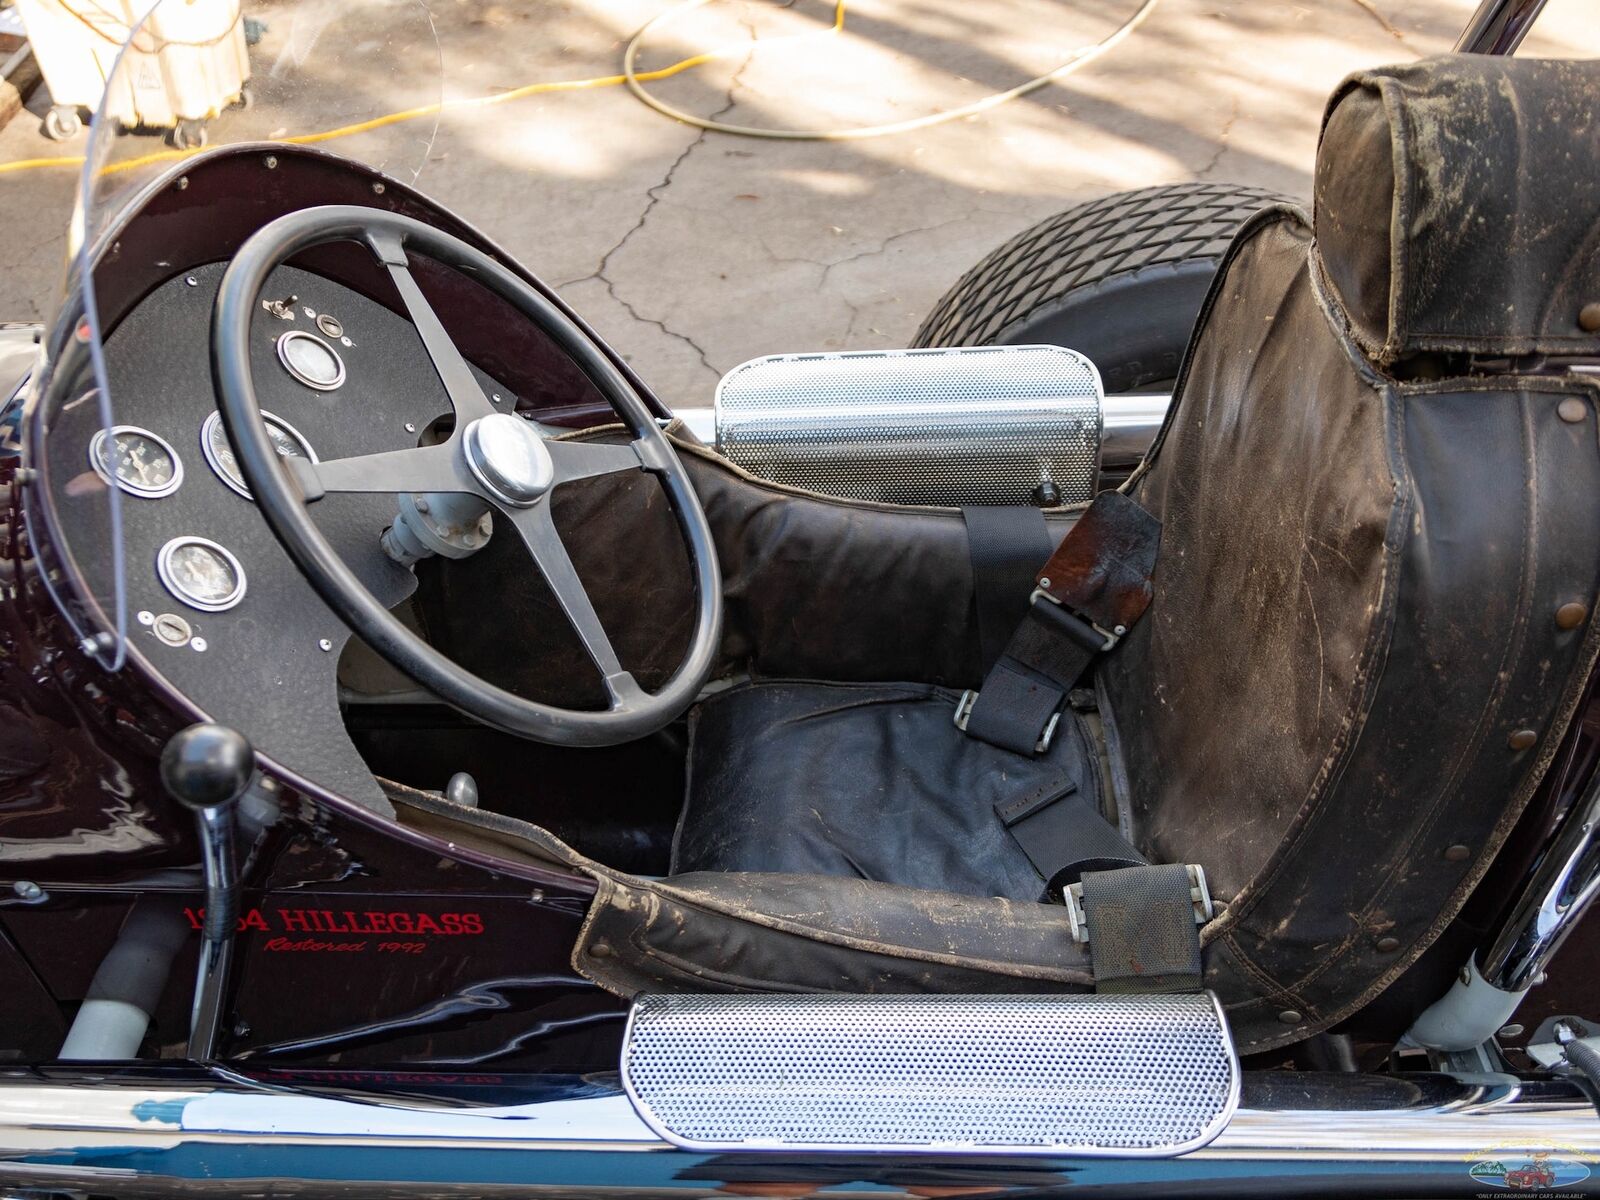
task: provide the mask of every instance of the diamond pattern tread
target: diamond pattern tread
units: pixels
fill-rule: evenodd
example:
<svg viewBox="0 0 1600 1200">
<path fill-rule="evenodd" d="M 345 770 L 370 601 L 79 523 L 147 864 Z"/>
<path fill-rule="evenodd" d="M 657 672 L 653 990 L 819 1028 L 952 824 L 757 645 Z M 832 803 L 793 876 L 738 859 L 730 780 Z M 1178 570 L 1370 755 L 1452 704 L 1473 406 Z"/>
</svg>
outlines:
<svg viewBox="0 0 1600 1200">
<path fill-rule="evenodd" d="M 1219 260 L 1240 224 L 1257 210 L 1287 199 L 1270 189 L 1231 183 L 1181 183 L 1117 193 L 1071 207 L 1030 227 L 1001 245 L 975 265 L 938 301 L 911 343 L 917 347 L 990 345 L 1003 342 L 1035 312 L 1054 303 L 1076 289 L 1090 287 L 1112 277 L 1162 265 Z"/>
</svg>

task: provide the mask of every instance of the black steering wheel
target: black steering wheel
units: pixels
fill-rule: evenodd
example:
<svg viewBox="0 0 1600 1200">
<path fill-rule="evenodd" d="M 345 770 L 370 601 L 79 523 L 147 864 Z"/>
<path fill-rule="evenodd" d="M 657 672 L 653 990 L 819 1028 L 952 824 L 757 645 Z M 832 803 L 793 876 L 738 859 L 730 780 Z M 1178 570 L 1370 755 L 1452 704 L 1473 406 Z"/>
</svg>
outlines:
<svg viewBox="0 0 1600 1200">
<path fill-rule="evenodd" d="M 323 206 L 295 212 L 267 224 L 243 245 L 224 274 L 213 316 L 211 353 L 221 416 L 252 495 L 272 530 L 322 599 L 381 656 L 435 696 L 486 724 L 536 741 L 573 746 L 610 745 L 637 738 L 665 726 L 692 703 L 714 664 L 722 618 L 720 574 L 710 530 L 686 471 L 638 393 L 577 324 L 541 293 L 491 257 L 450 235 L 401 215 L 355 206 Z M 584 711 L 544 705 L 510 693 L 459 667 L 405 627 L 369 593 L 311 520 L 306 506 L 335 491 L 457 497 L 454 503 L 494 510 L 496 527 L 512 526 L 521 538 L 602 676 L 609 698 L 608 710 Z M 388 272 L 454 407 L 455 431 L 442 444 L 315 463 L 276 454 L 261 419 L 249 361 L 250 331 L 267 278 L 284 260 L 311 247 L 340 240 L 364 243 Z M 647 693 L 620 663 L 551 518 L 551 491 L 568 481 L 640 468 L 661 478 L 689 552 L 697 591 L 694 631 L 688 651 L 670 680 L 655 694 Z M 407 249 L 470 275 L 524 314 L 580 366 L 617 413 L 635 439 L 627 446 L 544 439 L 531 422 L 494 408 L 412 277 Z"/>
</svg>

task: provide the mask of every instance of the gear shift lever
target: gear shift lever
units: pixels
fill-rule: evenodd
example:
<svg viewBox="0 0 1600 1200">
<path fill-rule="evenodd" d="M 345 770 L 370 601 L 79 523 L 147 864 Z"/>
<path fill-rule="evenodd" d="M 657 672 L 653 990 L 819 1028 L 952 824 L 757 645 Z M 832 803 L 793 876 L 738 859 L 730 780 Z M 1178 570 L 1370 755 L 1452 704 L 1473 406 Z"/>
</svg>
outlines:
<svg viewBox="0 0 1600 1200">
<path fill-rule="evenodd" d="M 238 908 L 235 844 L 237 802 L 250 786 L 254 769 L 254 752 L 242 734 L 222 726 L 203 723 L 182 730 L 167 743 L 160 761 L 161 780 L 172 797 L 195 813 L 202 852 L 206 897 L 201 948 L 189 1039 L 189 1056 L 196 1061 L 210 1061 L 215 1055 Z"/>
</svg>

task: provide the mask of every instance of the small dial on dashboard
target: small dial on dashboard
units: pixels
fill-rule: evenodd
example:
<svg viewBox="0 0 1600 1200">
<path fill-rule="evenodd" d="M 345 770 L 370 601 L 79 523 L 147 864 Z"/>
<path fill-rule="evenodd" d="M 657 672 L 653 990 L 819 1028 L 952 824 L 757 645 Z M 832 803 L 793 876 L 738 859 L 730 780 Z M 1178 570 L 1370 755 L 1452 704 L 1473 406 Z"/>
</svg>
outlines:
<svg viewBox="0 0 1600 1200">
<path fill-rule="evenodd" d="M 233 490 L 248 500 L 252 497 L 218 412 L 212 412 L 203 423 L 200 434 L 201 448 L 208 463 L 220 478 Z M 303 435 L 286 421 L 263 410 L 260 415 L 274 449 L 281 458 L 302 457 L 314 463 L 318 461 L 317 455 Z"/>
<path fill-rule="evenodd" d="M 133 426 L 119 425 L 97 432 L 91 441 L 89 452 L 91 465 L 102 478 L 130 494 L 144 498 L 159 498 L 175 492 L 183 480 L 182 462 L 171 445 L 151 431 Z"/>
<path fill-rule="evenodd" d="M 185 536 L 173 539 L 163 546 L 157 555 L 157 571 L 163 585 L 181 602 L 200 611 L 219 612 L 232 608 L 243 598 L 246 588 L 245 572 L 238 559 L 221 544 L 200 537 Z"/>
<path fill-rule="evenodd" d="M 276 342 L 277 353 L 281 363 L 291 376 L 308 387 L 321 391 L 333 391 L 345 382 L 345 366 L 337 352 L 321 338 L 302 330 L 291 330 L 280 335 Z"/>
</svg>

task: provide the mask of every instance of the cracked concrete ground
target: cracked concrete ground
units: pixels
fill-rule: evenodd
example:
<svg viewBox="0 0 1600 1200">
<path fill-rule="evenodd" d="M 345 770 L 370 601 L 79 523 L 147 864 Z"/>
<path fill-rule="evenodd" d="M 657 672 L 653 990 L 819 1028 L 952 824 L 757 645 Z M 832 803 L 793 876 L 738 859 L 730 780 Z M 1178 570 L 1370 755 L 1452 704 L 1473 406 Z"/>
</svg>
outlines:
<svg viewBox="0 0 1600 1200">
<path fill-rule="evenodd" d="M 663 118 L 617 86 L 541 95 L 445 117 L 430 145 L 413 122 L 402 157 L 423 167 L 417 184 L 479 226 L 558 289 L 671 404 L 706 404 L 719 374 L 755 355 L 788 351 L 903 346 L 939 295 L 992 246 L 1063 206 L 1110 191 L 1197 178 L 1236 180 L 1306 197 L 1323 99 L 1351 69 L 1447 50 L 1473 7 L 1473 0 L 1164 0 L 1147 23 L 1112 53 L 1059 83 L 974 118 L 883 139 L 835 142 L 754 140 L 701 130 Z M 672 105 L 734 123 L 770 127 L 855 126 L 900 120 L 967 102 L 1049 69 L 1078 46 L 1105 35 L 1135 8 L 1131 0 L 851 0 L 843 33 L 826 35 L 833 0 L 715 0 L 655 33 L 640 56 L 641 69 L 656 68 L 712 46 L 733 52 L 651 86 Z M 580 79 L 615 73 L 628 35 L 667 7 L 663 0 L 430 0 L 450 97 L 485 96 L 537 80 Z M 69 169 L 51 168 L 0 176 L 0 320 L 39 318 L 51 305 L 75 177 Z M 1600 55 L 1591 0 L 1553 0 L 1523 54 Z M 416 63 L 397 62 L 349 77 L 350 109 L 393 110 L 416 102 Z M 41 96 L 0 134 L 0 163 L 73 151 L 43 139 L 36 118 L 48 102 Z M 272 23 L 284 0 L 258 0 L 246 6 Z M 307 128 L 328 128 L 330 112 L 308 111 Z M 359 137 L 327 147 L 374 154 Z"/>
</svg>

